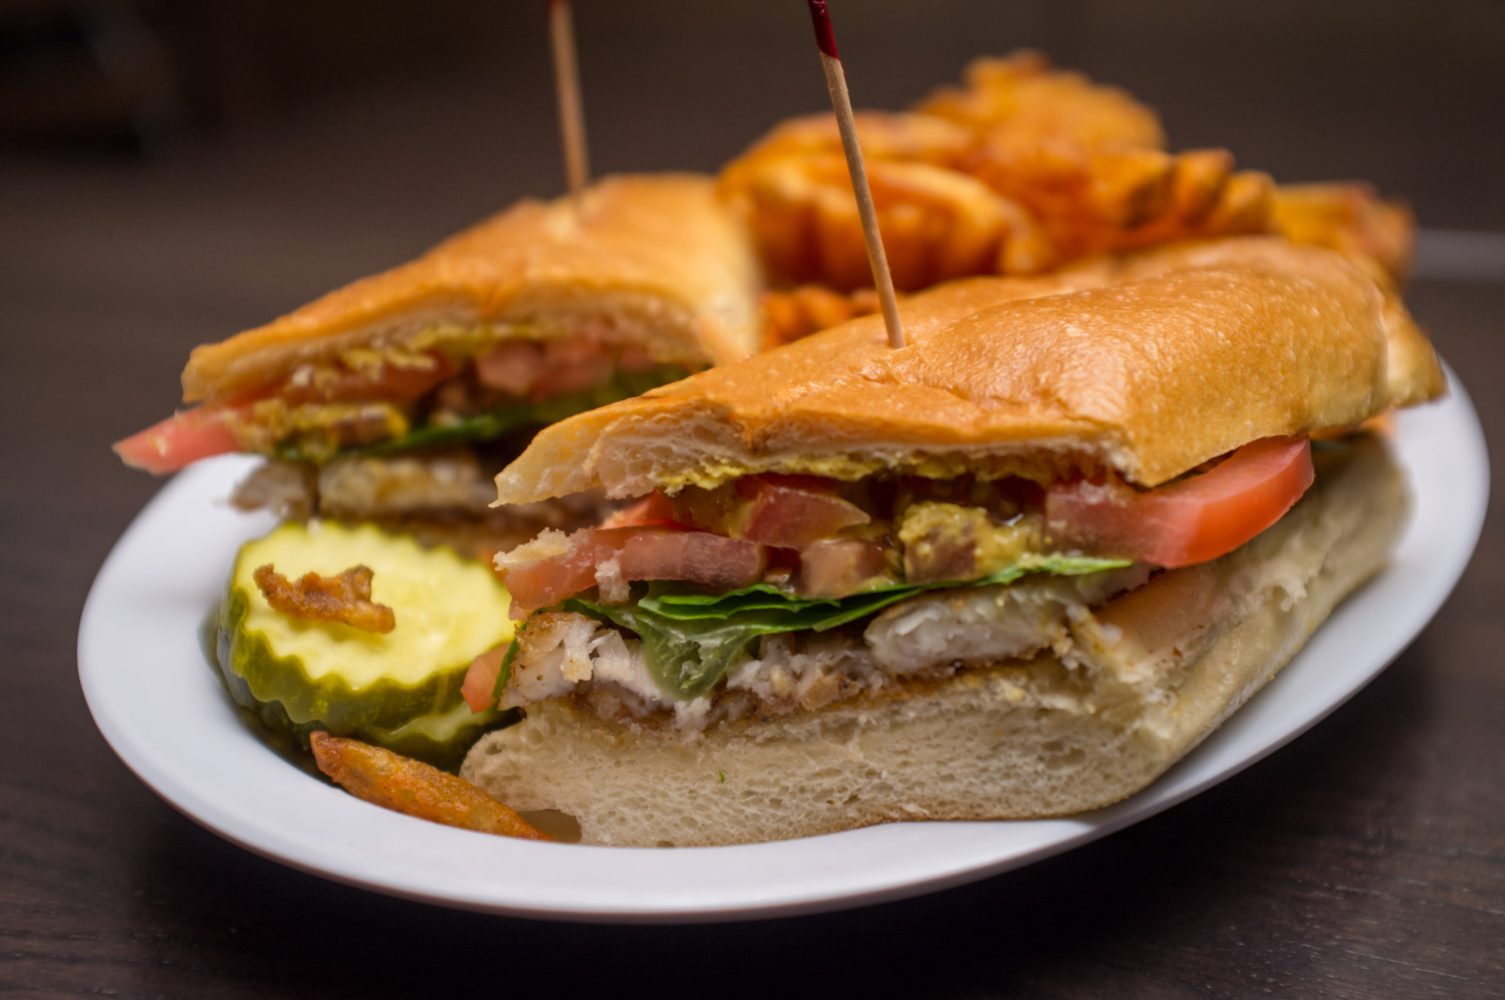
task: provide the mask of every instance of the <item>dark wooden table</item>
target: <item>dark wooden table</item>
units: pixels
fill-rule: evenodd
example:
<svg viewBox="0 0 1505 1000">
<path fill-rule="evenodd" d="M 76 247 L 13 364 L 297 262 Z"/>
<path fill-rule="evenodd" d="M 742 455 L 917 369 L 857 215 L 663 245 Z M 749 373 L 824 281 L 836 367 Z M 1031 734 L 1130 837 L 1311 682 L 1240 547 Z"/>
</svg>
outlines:
<svg viewBox="0 0 1505 1000">
<path fill-rule="evenodd" d="M 845 913 L 731 926 L 589 927 L 486 917 L 388 899 L 287 870 L 218 840 L 158 800 L 115 759 L 92 726 L 76 683 L 74 634 L 85 591 L 110 545 L 158 484 L 115 464 L 106 445 L 167 412 L 187 347 L 260 321 L 348 278 L 402 258 L 468 220 L 524 192 L 558 188 L 542 60 L 513 45 L 506 68 L 467 79 L 413 79 L 325 100 L 210 143 L 161 151 L 143 161 L 0 158 L 0 540 L 0 623 L 6 695 L 0 749 L 0 994 L 158 997 L 578 994 L 647 985 L 666 993 L 1103 997 L 1239 996 L 1450 997 L 1505 995 L 1505 613 L 1505 536 L 1491 520 L 1470 571 L 1436 620 L 1384 675 L 1319 727 L 1258 766 L 1178 808 L 1103 841 L 1016 872 L 926 897 Z M 1011 26 L 1009 39 L 1075 45 L 1073 55 L 1149 94 L 1188 141 L 1233 143 L 1247 162 L 1278 166 L 1287 176 L 1367 172 L 1408 193 L 1445 226 L 1501 226 L 1499 135 L 1478 117 L 1489 100 L 1450 74 L 1475 72 L 1482 43 L 1456 32 L 1460 49 L 1383 86 L 1348 79 L 1408 51 L 1356 44 L 1311 102 L 1289 91 L 1313 83 L 1306 62 L 1250 94 L 1248 66 L 1288 51 L 1277 39 L 1247 44 L 1219 76 L 1220 53 L 1172 46 L 1137 62 L 1097 35 L 1049 19 Z M 771 72 L 768 53 L 804 25 L 763 29 L 740 3 L 722 86 L 685 85 L 710 62 L 673 62 L 667 42 L 622 41 L 623 18 L 584 38 L 598 165 L 711 167 L 777 114 L 820 106 L 814 59 Z M 1413 306 L 1471 389 L 1493 445 L 1505 439 L 1505 282 L 1424 279 L 1411 292 Z M 898 77 L 852 70 L 859 98 L 894 102 L 951 73 L 976 39 L 949 22 L 943 39 L 906 62 L 907 36 L 853 31 Z M 1405 110 L 1389 120 L 1364 99 L 1377 87 Z M 1472 83 L 1502 82 L 1495 58 Z M 1431 72 L 1431 91 L 1397 97 Z M 672 65 L 679 79 L 632 70 Z M 1174 89 L 1177 72 L 1198 80 L 1197 88 Z"/>
</svg>

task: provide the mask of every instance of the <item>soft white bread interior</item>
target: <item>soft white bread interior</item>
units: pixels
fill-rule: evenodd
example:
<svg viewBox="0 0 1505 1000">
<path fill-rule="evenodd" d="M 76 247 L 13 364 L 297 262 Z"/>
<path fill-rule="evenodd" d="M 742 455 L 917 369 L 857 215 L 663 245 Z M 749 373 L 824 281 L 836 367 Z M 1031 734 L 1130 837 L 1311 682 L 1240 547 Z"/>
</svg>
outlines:
<svg viewBox="0 0 1505 1000">
<path fill-rule="evenodd" d="M 853 480 L 880 470 L 934 476 L 1011 473 L 1050 479 L 1068 469 L 1092 472 L 1109 466 L 1139 485 L 1154 486 L 1254 439 L 1352 425 L 1388 408 L 1429 399 L 1443 391 L 1442 374 L 1431 349 L 1398 300 L 1340 254 L 1271 237 L 1249 237 L 1180 246 L 1096 263 L 1045 278 L 974 278 L 916 296 L 902 305 L 909 347 L 888 349 L 881 317 L 863 317 L 787 346 L 554 424 L 496 478 L 500 503 L 523 503 L 600 487 L 617 498 L 690 485 L 709 487 L 754 471 L 804 472 Z"/>
<path fill-rule="evenodd" d="M 185 402 L 230 396 L 283 376 L 301 362 L 332 357 L 353 347 L 380 348 L 399 346 L 437 326 L 500 328 L 537 339 L 586 333 L 640 349 L 661 363 L 696 367 L 743 358 L 758 346 L 757 300 L 761 278 L 748 235 L 717 198 L 712 178 L 688 174 L 606 177 L 575 200 L 525 201 L 446 240 L 414 261 L 340 288 L 271 323 L 194 350 L 182 377 Z"/>
<path fill-rule="evenodd" d="M 616 845 L 710 845 L 785 839 L 904 819 L 1003 819 L 1065 815 L 1106 806 L 1145 787 L 1204 738 L 1283 667 L 1339 602 L 1384 564 L 1399 536 L 1408 504 L 1403 477 L 1379 439 L 1367 438 L 1344 454 L 1319 456 L 1318 483 L 1288 515 L 1252 542 L 1215 562 L 1168 573 L 1104 605 L 1075 625 L 1066 652 L 957 672 L 947 680 L 904 684 L 825 710 L 718 724 L 697 738 L 670 727 L 632 727 L 603 721 L 560 700 L 530 707 L 523 722 L 483 738 L 464 761 L 463 776 L 520 810 L 559 810 L 578 819 L 585 843 Z"/>
</svg>

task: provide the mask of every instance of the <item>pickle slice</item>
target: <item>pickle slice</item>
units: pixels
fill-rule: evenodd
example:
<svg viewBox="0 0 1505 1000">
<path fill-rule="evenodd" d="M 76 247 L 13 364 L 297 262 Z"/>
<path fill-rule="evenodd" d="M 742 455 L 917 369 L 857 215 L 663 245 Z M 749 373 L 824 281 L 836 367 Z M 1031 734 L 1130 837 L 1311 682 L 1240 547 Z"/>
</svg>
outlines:
<svg viewBox="0 0 1505 1000">
<path fill-rule="evenodd" d="M 449 763 L 485 730 L 503 720 L 504 712 L 471 713 L 460 694 L 466 670 L 477 655 L 511 640 L 513 627 L 508 615 L 509 595 L 488 567 L 445 548 L 423 548 L 411 539 L 369 526 L 349 527 L 327 522 L 288 523 L 241 547 L 218 621 L 216 658 L 232 698 L 275 727 L 291 729 L 302 738 L 315 729 L 353 736 L 421 759 Z M 373 569 L 372 600 L 393 608 L 397 626 L 389 633 L 365 632 L 340 623 L 296 618 L 273 609 L 253 580 L 255 568 L 268 564 L 290 580 L 312 571 L 330 577 L 361 563 Z"/>
</svg>

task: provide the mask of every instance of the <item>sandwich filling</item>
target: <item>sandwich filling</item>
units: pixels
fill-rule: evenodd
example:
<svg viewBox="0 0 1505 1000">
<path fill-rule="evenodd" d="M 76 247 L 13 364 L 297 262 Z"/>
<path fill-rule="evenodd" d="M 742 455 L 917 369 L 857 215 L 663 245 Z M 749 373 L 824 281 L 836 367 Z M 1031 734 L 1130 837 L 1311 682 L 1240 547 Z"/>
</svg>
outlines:
<svg viewBox="0 0 1505 1000">
<path fill-rule="evenodd" d="M 506 655 L 479 659 L 466 686 L 473 707 L 516 706 L 566 696 L 607 718 L 699 729 L 725 718 L 817 708 L 891 683 L 1066 648 L 1072 621 L 1094 606 L 1142 584 L 1158 571 L 1212 560 L 1246 543 L 1285 514 L 1314 481 L 1311 446 L 1305 438 L 1259 440 L 1156 489 L 1142 490 L 1111 476 L 1042 482 L 1017 476 L 935 479 L 885 474 L 846 482 L 807 476 L 753 474 L 716 487 L 654 493 L 597 527 L 568 535 L 554 530 L 496 559 L 517 616 L 527 618 Z"/>
<path fill-rule="evenodd" d="M 661 363 L 645 353 L 598 336 L 519 338 L 515 329 L 432 326 L 396 346 L 351 348 L 331 357 L 305 361 L 282 378 L 231 400 L 210 400 L 115 445 L 128 463 L 162 474 L 215 454 L 243 451 L 266 455 L 270 460 L 238 487 L 232 502 L 243 510 L 269 509 L 284 517 L 368 521 L 481 553 L 512 546 L 549 527 L 575 527 L 596 522 L 607 508 L 596 496 L 493 512 L 491 471 L 515 457 L 540 427 L 686 376 L 686 367 Z"/>
<path fill-rule="evenodd" d="M 688 375 L 683 365 L 667 365 L 643 352 L 596 335 L 532 339 L 513 328 L 439 326 L 428 328 L 398 344 L 382 347 L 357 347 L 299 364 L 281 378 L 226 399 L 210 400 L 118 443 L 114 448 L 127 462 L 153 472 L 169 472 L 211 455 L 235 451 L 260 453 L 280 459 L 321 464 L 350 454 L 384 455 L 433 446 L 492 440 L 520 427 L 542 426 Z"/>
</svg>

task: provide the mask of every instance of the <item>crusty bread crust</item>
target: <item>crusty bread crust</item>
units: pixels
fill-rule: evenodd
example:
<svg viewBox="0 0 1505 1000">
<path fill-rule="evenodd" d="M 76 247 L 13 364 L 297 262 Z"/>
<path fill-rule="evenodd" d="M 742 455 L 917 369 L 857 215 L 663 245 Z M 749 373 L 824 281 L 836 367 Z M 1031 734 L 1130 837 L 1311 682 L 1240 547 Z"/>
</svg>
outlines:
<svg viewBox="0 0 1505 1000">
<path fill-rule="evenodd" d="M 688 174 L 609 177 L 592 186 L 579 200 L 525 201 L 446 240 L 416 260 L 336 290 L 269 324 L 194 350 L 182 377 L 185 402 L 231 395 L 285 374 L 299 362 L 327 357 L 354 346 L 383 346 L 432 324 L 529 326 L 533 336 L 565 335 L 602 326 L 663 362 L 694 366 L 743 358 L 757 347 L 758 268 L 746 233 L 717 199 L 712 178 Z"/>
<path fill-rule="evenodd" d="M 1327 249 L 1294 246 L 1277 237 L 1248 237 L 1179 246 L 1080 267 L 1048 278 L 975 278 L 916 296 L 902 305 L 910 345 L 887 349 L 881 317 L 863 317 L 786 347 L 554 424 L 496 478 L 500 502 L 518 504 L 600 487 L 618 498 L 689 484 L 708 486 L 751 472 L 787 471 L 857 478 L 881 469 L 938 476 L 1005 471 L 1048 476 L 1063 468 L 1115 468 L 1133 483 L 1155 486 L 1253 439 L 1356 424 L 1378 412 L 1437 396 L 1444 384 L 1435 356 L 1401 304 L 1352 263 Z"/>
<path fill-rule="evenodd" d="M 1065 815 L 1105 806 L 1138 792 L 1194 747 L 1286 664 L 1339 601 L 1382 566 L 1399 536 L 1407 507 L 1403 477 L 1379 441 L 1369 440 L 1320 475 L 1318 485 L 1291 513 L 1250 544 L 1214 563 L 1171 572 L 1105 606 L 1077 627 L 1071 653 L 962 671 L 945 681 L 891 687 L 874 696 L 814 712 L 718 724 L 697 739 L 670 727 L 633 729 L 556 702 L 532 706 L 523 722 L 484 738 L 468 755 L 462 774 L 518 810 L 560 810 L 578 819 L 586 843 L 641 846 L 729 844 L 811 835 L 902 819 L 1002 819 Z"/>
</svg>

